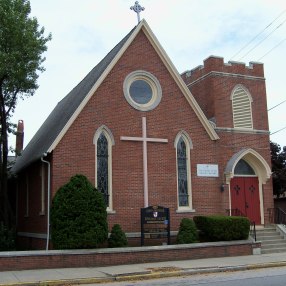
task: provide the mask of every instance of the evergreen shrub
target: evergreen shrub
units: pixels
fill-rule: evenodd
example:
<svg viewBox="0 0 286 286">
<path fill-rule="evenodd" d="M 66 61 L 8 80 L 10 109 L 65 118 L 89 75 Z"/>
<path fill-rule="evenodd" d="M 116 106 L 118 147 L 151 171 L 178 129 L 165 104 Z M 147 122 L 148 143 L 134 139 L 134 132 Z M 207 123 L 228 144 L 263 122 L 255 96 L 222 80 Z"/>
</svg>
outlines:
<svg viewBox="0 0 286 286">
<path fill-rule="evenodd" d="M 128 242 L 127 238 L 120 225 L 119 224 L 115 224 L 112 228 L 110 236 L 108 240 L 108 246 L 111 248 L 120 247 L 124 247 L 128 246 Z"/>
<path fill-rule="evenodd" d="M 204 240 L 211 241 L 223 241 L 240 240 L 247 239 L 249 235 L 250 225 L 248 218 L 244 217 L 213 215 L 215 216 L 195 216 L 194 221 L 202 236 Z"/>
<path fill-rule="evenodd" d="M 53 245 L 55 249 L 72 249 L 95 248 L 108 239 L 108 230 L 106 206 L 102 194 L 95 189 L 85 176 L 81 175 L 76 175 L 71 178 L 69 182 L 60 188 L 54 196 L 51 209 L 51 236 Z"/>
<path fill-rule="evenodd" d="M 15 250 L 15 238 L 16 234 L 14 229 L 10 229 L 3 224 L 5 223 L 0 222 L 0 251 L 8 251 Z"/>
<path fill-rule="evenodd" d="M 181 221 L 178 234 L 177 235 L 177 243 L 180 244 L 184 244 L 198 242 L 198 232 L 195 224 L 193 220 L 188 218 L 183 218 Z"/>
</svg>

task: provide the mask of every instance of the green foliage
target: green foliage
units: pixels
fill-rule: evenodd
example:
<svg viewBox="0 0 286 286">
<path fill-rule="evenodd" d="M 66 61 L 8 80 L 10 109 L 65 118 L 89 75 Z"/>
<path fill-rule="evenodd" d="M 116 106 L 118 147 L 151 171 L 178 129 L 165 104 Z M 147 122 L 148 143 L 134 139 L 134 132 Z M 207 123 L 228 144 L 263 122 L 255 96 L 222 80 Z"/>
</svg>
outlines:
<svg viewBox="0 0 286 286">
<path fill-rule="evenodd" d="M 245 217 L 225 216 L 216 215 L 214 216 L 198 216 L 194 217 L 194 221 L 197 227 L 200 231 L 205 240 L 210 241 L 223 241 L 240 240 L 247 239 L 249 235 L 250 225 L 249 219 Z"/>
<path fill-rule="evenodd" d="M 195 224 L 193 220 L 188 218 L 183 218 L 181 221 L 178 234 L 177 235 L 177 242 L 178 244 L 182 244 L 193 243 L 198 241 L 198 232 Z"/>
<path fill-rule="evenodd" d="M 286 193 L 286 147 L 285 145 L 281 151 L 281 149 L 280 145 L 276 144 L 277 143 L 270 142 L 271 154 L 272 172 L 273 190 L 273 194 L 277 196 L 278 198 L 285 193 Z"/>
<path fill-rule="evenodd" d="M 115 224 L 112 228 L 110 236 L 108 240 L 108 246 L 111 248 L 120 247 L 124 247 L 128 245 L 128 243 L 127 238 L 120 225 L 119 224 Z"/>
<path fill-rule="evenodd" d="M 13 229 L 9 229 L 2 223 L 0 223 L 0 251 L 8 251 L 15 250 L 15 232 Z"/>
<path fill-rule="evenodd" d="M 44 69 L 41 65 L 45 59 L 42 55 L 47 49 L 46 43 L 51 39 L 51 34 L 44 38 L 44 27 L 40 28 L 37 19 L 34 17 L 28 17 L 31 11 L 30 2 L 27 0 L 1 0 L 0 11 L 0 64 L 0 78 L 5 82 L 1 82 L 3 88 L 3 92 L 7 95 L 13 95 L 17 91 L 20 93 L 25 93 L 31 95 L 37 87 L 36 81 L 38 77 L 37 71 L 43 71 Z"/>
<path fill-rule="evenodd" d="M 44 28 L 39 26 L 37 19 L 29 15 L 31 11 L 30 2 L 27 0 L 0 0 L 0 154 L 1 152 L 0 161 L 0 214 L 3 218 L 5 225 L 12 225 L 14 220 L 12 210 L 8 199 L 7 188 L 7 162 L 9 146 L 8 141 L 8 133 L 14 133 L 14 126 L 10 121 L 11 117 L 15 110 L 17 102 L 27 96 L 32 96 L 38 87 L 37 82 L 39 72 L 45 71 L 42 65 L 45 59 L 42 55 L 47 49 L 47 42 L 51 40 L 51 35 L 44 37 Z"/>
<path fill-rule="evenodd" d="M 53 244 L 56 249 L 71 249 L 94 248 L 107 240 L 108 234 L 107 215 L 106 208 L 102 194 L 95 189 L 85 176 L 81 175 L 76 175 L 71 178 L 69 182 L 60 188 L 53 199 L 51 211 L 51 236 Z"/>
</svg>

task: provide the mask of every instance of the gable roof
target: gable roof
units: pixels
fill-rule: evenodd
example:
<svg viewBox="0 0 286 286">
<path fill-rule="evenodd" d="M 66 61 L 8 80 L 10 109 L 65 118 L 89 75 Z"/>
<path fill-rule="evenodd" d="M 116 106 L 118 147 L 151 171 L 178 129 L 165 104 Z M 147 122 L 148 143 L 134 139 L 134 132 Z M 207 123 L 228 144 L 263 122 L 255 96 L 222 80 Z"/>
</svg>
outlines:
<svg viewBox="0 0 286 286">
<path fill-rule="evenodd" d="M 17 173 L 32 163 L 40 159 L 44 153 L 48 153 L 52 152 L 73 122 L 99 86 L 139 32 L 143 31 L 175 80 L 202 124 L 212 140 L 220 139 L 212 127 L 199 106 L 182 79 L 180 75 L 144 19 L 139 24 L 130 31 L 88 74 L 69 94 L 60 101 L 42 125 L 22 153 L 17 159 L 15 164 L 12 169 L 13 172 Z"/>
</svg>

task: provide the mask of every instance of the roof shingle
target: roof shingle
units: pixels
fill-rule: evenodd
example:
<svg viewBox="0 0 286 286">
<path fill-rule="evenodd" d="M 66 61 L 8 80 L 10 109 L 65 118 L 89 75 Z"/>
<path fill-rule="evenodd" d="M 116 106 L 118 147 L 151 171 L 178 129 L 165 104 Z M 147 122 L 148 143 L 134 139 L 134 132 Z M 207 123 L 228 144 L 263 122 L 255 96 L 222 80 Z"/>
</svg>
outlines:
<svg viewBox="0 0 286 286">
<path fill-rule="evenodd" d="M 39 129 L 23 151 L 21 156 L 18 157 L 15 164 L 12 169 L 12 172 L 17 173 L 34 162 L 40 159 L 43 155 L 48 150 L 74 113 L 91 89 L 108 66 L 116 56 L 133 32 L 136 27 L 134 27 L 100 62 L 90 71 L 84 79 L 61 100 L 56 106 Z"/>
</svg>

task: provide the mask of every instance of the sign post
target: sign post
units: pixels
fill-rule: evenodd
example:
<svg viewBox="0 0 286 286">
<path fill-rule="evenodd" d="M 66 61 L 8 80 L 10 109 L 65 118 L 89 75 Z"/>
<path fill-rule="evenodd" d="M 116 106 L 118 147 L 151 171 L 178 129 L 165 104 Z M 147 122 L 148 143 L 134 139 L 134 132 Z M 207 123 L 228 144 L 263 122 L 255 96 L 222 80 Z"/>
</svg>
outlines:
<svg viewBox="0 0 286 286">
<path fill-rule="evenodd" d="M 152 239 L 167 238 L 167 243 L 170 244 L 170 225 L 169 208 L 165 208 L 161 206 L 150 206 L 145 208 L 141 208 L 141 246 L 145 245 L 144 244 L 145 239 Z"/>
</svg>

